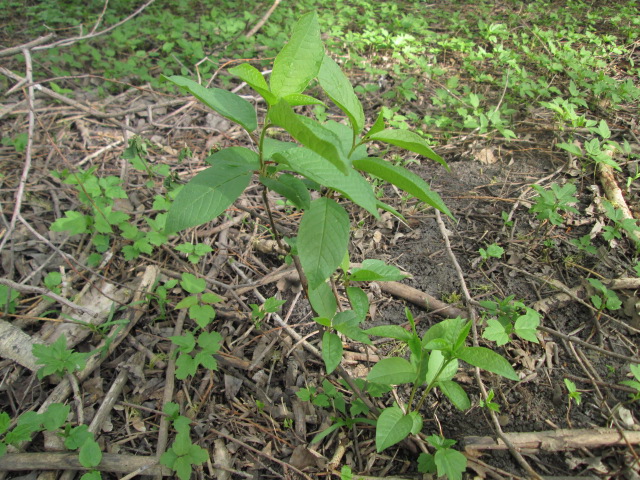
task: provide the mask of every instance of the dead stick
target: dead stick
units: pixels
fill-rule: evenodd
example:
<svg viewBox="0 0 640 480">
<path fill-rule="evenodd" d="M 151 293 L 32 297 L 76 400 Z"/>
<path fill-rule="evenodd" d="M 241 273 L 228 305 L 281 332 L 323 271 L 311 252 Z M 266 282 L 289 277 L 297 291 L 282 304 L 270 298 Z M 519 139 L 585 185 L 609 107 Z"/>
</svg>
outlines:
<svg viewBox="0 0 640 480">
<path fill-rule="evenodd" d="M 4 472 L 9 471 L 59 470 L 77 470 L 84 471 L 89 470 L 81 465 L 77 453 L 65 453 L 8 453 L 0 458 L 0 471 Z M 103 453 L 102 461 L 95 469 L 103 472 L 128 473 L 148 466 L 145 474 L 152 475 L 170 476 L 175 473 L 166 467 L 157 465 L 157 458 L 153 456 L 125 455 Z"/>
</svg>

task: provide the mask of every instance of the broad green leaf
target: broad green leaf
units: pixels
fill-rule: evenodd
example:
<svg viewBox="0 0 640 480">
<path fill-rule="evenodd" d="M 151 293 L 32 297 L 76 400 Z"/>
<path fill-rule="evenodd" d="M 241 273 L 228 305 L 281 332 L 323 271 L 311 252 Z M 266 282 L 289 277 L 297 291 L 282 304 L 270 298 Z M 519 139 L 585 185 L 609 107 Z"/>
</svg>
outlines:
<svg viewBox="0 0 640 480">
<path fill-rule="evenodd" d="M 415 435 L 419 434 L 422 429 L 423 425 L 423 420 L 421 416 L 418 412 L 414 411 L 407 413 L 407 416 L 411 417 L 413 425 L 412 426 L 411 433 Z"/>
<path fill-rule="evenodd" d="M 509 332 L 505 326 L 501 322 L 496 319 L 491 318 L 487 320 L 487 326 L 483 332 L 482 337 L 488 340 L 494 341 L 499 346 L 504 345 L 510 341 Z"/>
<path fill-rule="evenodd" d="M 424 453 L 420 453 L 418 460 L 418 471 L 421 473 L 435 473 L 437 468 L 434 460 L 434 456 L 432 454 Z"/>
<path fill-rule="evenodd" d="M 446 162 L 432 150 L 425 140 L 417 134 L 408 130 L 386 129 L 369 136 L 368 140 L 385 142 L 405 149 L 419 154 L 441 164 L 449 171 L 450 170 Z"/>
<path fill-rule="evenodd" d="M 369 310 L 369 301 L 367 295 L 361 288 L 357 287 L 347 287 L 346 292 L 350 303 L 357 316 L 360 321 L 364 321 Z"/>
<path fill-rule="evenodd" d="M 342 151 L 346 152 L 350 152 L 349 157 L 350 160 L 366 158 L 368 155 L 367 147 L 365 144 L 359 145 L 352 151 L 354 138 L 354 130 L 349 126 L 332 120 L 328 120 L 323 126 L 333 132 L 340 140 Z"/>
<path fill-rule="evenodd" d="M 367 139 L 371 136 L 376 134 L 384 130 L 384 116 L 382 110 L 379 113 L 377 118 L 375 122 L 367 133 L 365 137 Z"/>
<path fill-rule="evenodd" d="M 308 294 L 309 302 L 316 313 L 321 317 L 332 319 L 336 312 L 337 308 L 337 304 L 335 296 L 330 286 L 327 282 L 323 282 L 313 289 L 309 288 Z"/>
<path fill-rule="evenodd" d="M 439 350 L 435 350 L 430 354 L 429 358 L 427 374 L 425 380 L 427 384 L 431 383 L 434 381 L 442 381 L 451 380 L 458 370 L 459 364 L 457 360 L 455 359 L 450 360 L 439 374 L 437 380 L 435 377 L 445 361 L 444 355 Z"/>
<path fill-rule="evenodd" d="M 339 265 L 347 250 L 349 237 L 349 218 L 344 208 L 334 201 L 327 198 L 319 198 L 311 203 L 310 207 L 303 215 L 300 223 L 297 241 L 298 253 L 303 270 L 307 277 L 310 289 L 314 289 L 326 281 Z"/>
<path fill-rule="evenodd" d="M 423 345 L 427 345 L 431 342 L 441 339 L 445 341 L 451 349 L 457 344 L 461 335 L 466 331 L 468 332 L 468 321 L 459 317 L 454 319 L 449 319 L 439 322 L 428 329 L 423 338 Z M 446 349 L 438 345 L 438 349 Z"/>
<path fill-rule="evenodd" d="M 279 152 L 283 152 L 290 149 L 295 148 L 299 148 L 297 144 L 293 142 L 286 142 L 278 140 L 269 137 L 265 137 L 263 144 L 263 155 L 265 160 L 269 160 L 275 154 Z"/>
<path fill-rule="evenodd" d="M 373 335 L 387 338 L 391 338 L 404 341 L 408 341 L 412 338 L 413 334 L 398 325 L 380 325 L 366 330 L 366 334 Z"/>
<path fill-rule="evenodd" d="M 319 184 L 336 190 L 352 201 L 366 210 L 377 218 L 380 218 L 377 209 L 378 204 L 370 183 L 356 171 L 350 168 L 345 175 L 334 166 L 316 153 L 306 148 L 297 148 L 274 154 L 274 160 L 286 164 L 290 169 Z"/>
<path fill-rule="evenodd" d="M 65 212 L 65 218 L 59 218 L 51 225 L 50 229 L 55 232 L 68 231 L 70 235 L 82 234 L 87 232 L 90 224 L 90 217 L 79 212 L 70 210 Z"/>
<path fill-rule="evenodd" d="M 467 458 L 461 453 L 450 448 L 446 448 L 442 449 L 438 449 L 434 455 L 434 459 L 437 469 L 437 473 L 439 477 L 445 477 L 449 480 L 461 480 L 467 466 Z"/>
<path fill-rule="evenodd" d="M 337 422 L 331 425 L 327 428 L 321 432 L 314 436 L 310 443 L 312 445 L 317 443 L 330 434 L 334 431 L 341 427 L 346 425 L 343 420 L 338 420 Z"/>
<path fill-rule="evenodd" d="M 369 337 L 359 326 L 362 320 L 358 316 L 353 310 L 345 310 L 337 314 L 332 321 L 332 325 L 335 329 L 337 331 L 349 338 L 365 344 L 371 344 Z"/>
<path fill-rule="evenodd" d="M 380 415 L 377 421 L 376 428 L 376 450 L 380 452 L 406 438 L 411 432 L 414 422 L 412 417 L 404 414 L 399 407 L 394 406 L 385 409 Z"/>
<path fill-rule="evenodd" d="M 302 93 L 313 78 L 317 76 L 324 56 L 324 47 L 321 40 L 317 16 L 315 12 L 310 12 L 299 19 L 294 28 L 290 39 L 277 56 L 274 62 L 270 80 L 271 92 L 278 97 L 284 97 L 290 94 Z"/>
<path fill-rule="evenodd" d="M 54 403 L 49 406 L 47 410 L 43 416 L 43 424 L 44 428 L 48 431 L 54 431 L 61 427 L 65 423 L 70 411 L 70 407 L 71 406 L 57 403 Z M 0 433 L 2 433 L 2 429 L 0 426 Z"/>
<path fill-rule="evenodd" d="M 334 60 L 325 54 L 318 76 L 319 84 L 325 91 L 331 100 L 347 115 L 356 134 L 360 133 L 364 127 L 364 123 L 365 119 L 362 105 L 357 97 L 349 80 Z"/>
<path fill-rule="evenodd" d="M 404 359 L 399 357 L 384 358 L 374 365 L 367 377 L 367 380 L 376 383 L 388 385 L 395 385 L 405 383 L 412 383 L 415 379 L 417 374 L 415 366 Z"/>
<path fill-rule="evenodd" d="M 268 188 L 280 194 L 301 210 L 305 210 L 309 208 L 311 200 L 310 195 L 304 183 L 299 179 L 289 174 L 281 174 L 278 178 L 273 178 L 261 176 L 259 181 Z"/>
<path fill-rule="evenodd" d="M 252 176 L 252 171 L 259 168 L 258 154 L 248 149 L 240 147 L 232 147 L 216 153 L 209 158 L 212 166 L 196 175 L 181 189 L 169 210 L 166 222 L 166 232 L 172 233 L 205 223 L 217 217 L 239 197 L 248 185 Z"/>
<path fill-rule="evenodd" d="M 339 364 L 342 358 L 343 350 L 342 342 L 336 333 L 326 332 L 323 334 L 322 345 L 322 355 L 325 365 L 327 375 L 328 374 L 332 373 Z"/>
<path fill-rule="evenodd" d="M 471 404 L 468 396 L 462 387 L 457 383 L 451 380 L 444 380 L 437 383 L 438 387 L 453 404 L 457 408 L 464 411 L 470 408 Z"/>
<path fill-rule="evenodd" d="M 97 442 L 93 439 L 88 439 L 82 446 L 79 451 L 79 461 L 81 465 L 88 468 L 95 467 L 101 463 L 102 457 L 102 452 Z"/>
<path fill-rule="evenodd" d="M 335 134 L 316 121 L 311 119 L 294 113 L 291 107 L 285 100 L 281 100 L 269 109 L 269 118 L 272 123 L 283 128 L 295 139 L 303 145 L 329 161 L 341 172 L 346 175 L 348 172 L 348 166 L 345 152 L 342 152 L 340 140 Z"/>
<path fill-rule="evenodd" d="M 284 97 L 284 100 L 291 106 L 316 105 L 324 105 L 324 103 L 320 100 L 305 94 L 291 94 Z"/>
<path fill-rule="evenodd" d="M 231 74 L 236 76 L 246 83 L 265 99 L 268 104 L 271 105 L 277 102 L 277 98 L 269 91 L 269 87 L 264 77 L 260 71 L 248 63 L 245 63 L 229 69 Z"/>
<path fill-rule="evenodd" d="M 420 177 L 406 169 L 374 157 L 369 157 L 365 159 L 353 160 L 354 167 L 376 176 L 385 180 L 444 213 L 453 218 L 451 213 L 437 193 L 432 191 L 427 183 Z"/>
<path fill-rule="evenodd" d="M 380 260 L 372 259 L 367 259 L 362 262 L 361 267 L 353 268 L 352 272 L 349 276 L 349 281 L 399 281 L 409 276 L 402 273 L 397 267 L 389 265 Z"/>
<path fill-rule="evenodd" d="M 463 347 L 458 352 L 458 357 L 469 364 L 497 374 L 514 381 L 519 381 L 519 377 L 507 360 L 503 357 L 489 349 L 484 347 Z"/>
<path fill-rule="evenodd" d="M 164 77 L 164 78 L 185 89 L 200 101 L 226 118 L 241 125 L 246 130 L 250 132 L 254 131 L 257 127 L 257 116 L 254 108 L 252 104 L 235 94 L 226 90 L 215 88 L 207 88 L 192 80 L 179 76 Z"/>
<path fill-rule="evenodd" d="M 200 293 L 204 291 L 206 287 L 206 283 L 205 279 L 196 277 L 195 275 L 188 273 L 182 273 L 182 279 L 180 283 L 181 287 L 188 292 L 193 294 Z"/>
<path fill-rule="evenodd" d="M 520 337 L 534 343 L 539 343 L 536 333 L 540 323 L 540 314 L 533 309 L 527 308 L 525 315 L 520 316 L 516 321 L 514 325 L 514 332 Z"/>
</svg>

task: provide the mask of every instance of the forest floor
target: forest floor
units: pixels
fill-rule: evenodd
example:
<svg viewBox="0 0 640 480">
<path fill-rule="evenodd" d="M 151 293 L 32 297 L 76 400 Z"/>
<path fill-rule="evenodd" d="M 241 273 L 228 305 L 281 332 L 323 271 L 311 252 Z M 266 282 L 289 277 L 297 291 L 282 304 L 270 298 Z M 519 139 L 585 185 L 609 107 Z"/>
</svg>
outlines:
<svg viewBox="0 0 640 480">
<path fill-rule="evenodd" d="M 92 210 L 81 197 L 95 187 L 104 194 L 114 184 L 97 180 L 115 176 L 126 195 L 109 206 L 109 212 L 124 212 L 143 233 L 169 185 L 184 182 L 203 169 L 211 149 L 253 145 L 241 130 L 187 97 L 160 92 L 150 87 L 135 87 L 105 98 L 86 90 L 73 92 L 36 91 L 28 151 L 12 140 L 27 131 L 30 108 L 20 88 L 1 98 L 0 127 L 4 141 L 0 148 L 1 264 L 4 289 L 0 359 L 0 407 L 13 421 L 26 411 L 44 411 L 50 403 L 69 403 L 72 423 L 90 425 L 103 452 L 102 478 L 123 478 L 126 474 L 173 475 L 155 459 L 176 437 L 162 406 L 173 401 L 191 422 L 191 440 L 208 451 L 210 460 L 194 469 L 194 478 L 340 478 L 342 466 L 350 465 L 354 478 L 433 478 L 417 472 L 415 445 L 408 441 L 377 454 L 372 427 L 341 428 L 312 446 L 312 437 L 331 425 L 339 413 L 302 401 L 295 393 L 305 387 L 323 388 L 324 364 L 307 346 L 319 346 L 319 336 L 294 270 L 274 246 L 258 189 L 250 186 L 238 202 L 216 221 L 155 244 L 113 233 L 108 247 L 95 259 L 101 232 L 52 232 L 51 225 L 70 211 Z M 471 397 L 472 407 L 462 413 L 437 392 L 423 406 L 424 431 L 454 439 L 468 460 L 467 478 L 532 478 L 525 463 L 542 478 L 640 479 L 640 401 L 629 400 L 636 390 L 619 382 L 632 380 L 628 365 L 640 364 L 640 269 L 633 235 L 621 230 L 615 239 L 602 238 L 603 227 L 614 225 L 601 204 L 611 183 L 600 169 L 589 168 L 556 146 L 564 133 L 549 110 L 533 106 L 519 109 L 512 127 L 518 137 L 510 140 L 472 130 L 445 136 L 434 147 L 452 170 L 395 150 L 385 156 L 417 173 L 441 196 L 455 217 L 440 225 L 432 209 L 388 186 L 379 186 L 380 198 L 403 214 L 407 222 L 386 214 L 379 221 L 353 207 L 352 211 L 351 262 L 380 258 L 411 275 L 394 289 L 381 283 L 364 284 L 371 304 L 366 327 L 387 323 L 407 326 L 406 306 L 415 314 L 419 333 L 453 313 L 474 319 L 482 332 L 491 316 L 480 302 L 514 299 L 539 312 L 542 320 L 537 344 L 513 336 L 504 347 L 481 337 L 479 343 L 497 350 L 509 360 L 522 379 L 516 383 L 484 372 L 477 379 L 475 369 L 465 364 L 455 377 Z M 185 295 L 178 282 L 187 272 L 205 280 L 206 290 L 220 296 L 212 328 L 223 337 L 216 370 L 203 369 L 184 381 L 175 379 L 175 345 L 168 339 L 192 328 L 185 309 L 175 309 Z M 640 211 L 638 179 L 626 183 L 640 169 L 636 102 L 617 110 L 607 118 L 612 140 L 631 144 L 631 152 L 612 175 L 636 220 Z M 81 470 L 76 460 L 60 453 L 61 437 L 44 433 L 21 445 L 32 457 L 9 453 L 0 459 L 0 471 L 35 479 L 37 470 Z M 38 378 L 30 345 L 51 342 L 63 335 L 78 353 L 100 350 L 76 376 Z M 563 210 L 561 225 L 539 220 L 532 211 L 538 186 L 576 184 L 575 212 Z M 376 358 L 406 353 L 388 338 L 369 347 L 345 340 L 344 368 L 355 377 L 364 378 Z M 381 84 L 380 89 L 365 94 L 365 117 L 373 120 L 390 87 L 366 70 L 353 67 L 348 73 L 357 85 Z M 122 158 L 133 135 L 147 139 L 145 173 Z M 598 279 L 622 302 L 619 309 L 596 308 L 590 298 L 598 293 L 587 279 Z M 440 84 L 424 79 L 424 87 L 402 113 L 426 112 Z M 270 198 L 277 221 L 294 233 L 300 215 L 274 195 Z M 251 313 L 271 296 L 285 301 L 278 313 L 286 327 L 269 315 L 259 320 Z M 194 263 L 173 247 L 186 242 L 213 247 Z M 393 394 L 376 399 L 380 407 L 408 397 L 408 391 L 399 386 Z M 481 406 L 485 388 L 494 392 L 499 413 Z M 594 136 L 587 128 L 574 128 L 576 144 L 584 145 Z M 504 251 L 484 260 L 479 251 L 495 244 Z M 571 399 L 564 379 L 573 381 L 582 400 Z M 445 303 L 449 309 L 432 309 L 425 294 Z M 585 235 L 593 240 L 589 251 L 575 246 Z M 23 188 L 22 203 L 16 211 L 16 194 Z M 451 57 L 447 68 L 455 71 L 458 59 Z M 19 73 L 19 61 L 4 67 Z M 140 249 L 121 251 L 128 244 Z"/>
</svg>

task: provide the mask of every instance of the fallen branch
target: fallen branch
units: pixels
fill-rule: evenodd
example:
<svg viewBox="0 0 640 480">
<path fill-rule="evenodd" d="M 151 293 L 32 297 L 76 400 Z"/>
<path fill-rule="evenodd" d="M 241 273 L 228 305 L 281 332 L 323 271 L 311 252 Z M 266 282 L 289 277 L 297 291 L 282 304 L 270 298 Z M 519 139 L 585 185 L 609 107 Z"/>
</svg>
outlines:
<svg viewBox="0 0 640 480">
<path fill-rule="evenodd" d="M 89 469 L 81 465 L 77 453 L 64 452 L 62 453 L 8 453 L 0 458 L 0 471 L 4 472 L 8 471 L 65 470 L 87 471 Z M 101 464 L 94 468 L 100 471 L 126 474 L 141 469 L 147 475 L 155 475 L 170 476 L 175 473 L 166 467 L 157 464 L 158 460 L 155 456 L 126 455 L 103 453 Z"/>
<path fill-rule="evenodd" d="M 505 433 L 505 435 L 513 445 L 520 449 L 524 449 L 531 453 L 541 450 L 554 452 L 559 451 L 622 445 L 633 444 L 640 444 L 640 432 L 632 431 L 623 431 L 624 436 L 614 429 L 598 428 L 594 429 L 562 429 L 550 431 Z M 507 446 L 500 439 L 496 440 L 490 437 L 469 436 L 462 441 L 466 450 L 506 450 Z"/>
</svg>

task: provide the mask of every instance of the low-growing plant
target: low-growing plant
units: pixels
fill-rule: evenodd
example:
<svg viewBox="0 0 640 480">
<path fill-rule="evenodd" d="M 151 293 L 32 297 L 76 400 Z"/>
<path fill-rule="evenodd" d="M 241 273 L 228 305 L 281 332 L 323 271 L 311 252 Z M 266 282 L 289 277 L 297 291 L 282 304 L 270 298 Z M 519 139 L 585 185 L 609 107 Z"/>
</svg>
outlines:
<svg viewBox="0 0 640 480">
<path fill-rule="evenodd" d="M 482 259 L 483 263 L 485 263 L 491 258 L 501 258 L 504 253 L 504 249 L 498 245 L 494 243 L 495 244 L 488 245 L 486 249 L 482 248 L 479 249 L 479 253 Z"/>
<path fill-rule="evenodd" d="M 88 357 L 94 354 L 94 352 L 83 353 L 77 352 L 67 348 L 66 337 L 63 333 L 56 341 L 49 345 L 41 344 L 34 344 L 32 348 L 33 354 L 37 359 L 37 363 L 45 365 L 38 370 L 37 375 L 39 379 L 52 374 L 63 376 L 84 369 Z"/>
<path fill-rule="evenodd" d="M 514 301 L 513 295 L 501 300 L 495 298 L 494 301 L 479 301 L 480 305 L 486 309 L 486 313 L 490 318 L 487 319 L 487 326 L 484 331 L 482 337 L 488 340 L 495 341 L 497 345 L 501 346 L 511 341 L 512 333 L 523 339 L 535 343 L 539 343 L 536 335 L 537 329 L 540 323 L 540 314 L 536 311 L 528 307 L 519 301 Z"/>
<path fill-rule="evenodd" d="M 206 449 L 192 443 L 190 432 L 190 419 L 179 414 L 179 406 L 171 402 L 164 406 L 163 411 L 171 418 L 173 426 L 177 433 L 173 443 L 169 449 L 161 455 L 160 463 L 175 471 L 180 480 L 189 480 L 191 477 L 193 466 L 202 464 L 208 460 L 209 456 Z"/>
<path fill-rule="evenodd" d="M 487 408 L 490 410 L 500 413 L 500 405 L 493 401 L 495 394 L 494 390 L 492 389 L 487 392 L 487 396 L 486 400 L 482 399 L 480 399 L 479 403 L 480 407 Z"/>
<path fill-rule="evenodd" d="M 0 457 L 6 453 L 8 444 L 16 447 L 25 442 L 30 442 L 37 433 L 44 432 L 57 432 L 64 440 L 64 446 L 71 451 L 78 451 L 78 459 L 81 465 L 90 470 L 81 477 L 82 480 L 100 480 L 101 474 L 95 469 L 102 460 L 102 452 L 92 433 L 88 430 L 88 426 L 83 424 L 74 426 L 67 422 L 67 418 L 70 412 L 70 405 L 54 403 L 47 407 L 46 411 L 42 413 L 31 411 L 26 412 L 18 417 L 14 428 L 10 429 L 11 417 L 5 412 L 0 412 Z"/>
<path fill-rule="evenodd" d="M 561 187 L 557 184 L 553 183 L 548 190 L 538 185 L 532 185 L 532 188 L 539 194 L 531 200 L 533 200 L 533 204 L 529 211 L 537 214 L 536 217 L 540 222 L 547 220 L 553 225 L 558 226 L 564 224 L 564 219 L 561 212 L 580 213 L 571 205 L 576 203 L 577 199 L 575 197 L 576 187 L 573 183 L 568 183 Z"/>
<path fill-rule="evenodd" d="M 634 378 L 633 380 L 625 380 L 620 382 L 621 384 L 629 387 L 635 389 L 635 393 L 630 393 L 629 397 L 631 401 L 640 401 L 640 364 L 630 364 L 629 367 L 630 371 Z"/>
<path fill-rule="evenodd" d="M 322 334 L 322 353 L 327 373 L 334 371 L 341 361 L 343 349 L 341 335 L 368 344 L 370 334 L 388 336 L 407 343 L 411 351 L 411 361 L 400 358 L 384 359 L 374 366 L 368 378 L 369 382 L 385 384 L 412 383 L 412 394 L 406 412 L 399 405 L 385 409 L 376 421 L 376 447 L 381 451 L 422 429 L 419 411 L 430 391 L 439 387 L 459 408 L 468 408 L 470 403 L 462 388 L 452 380 L 460 359 L 515 380 L 517 376 L 507 361 L 489 349 L 463 346 L 471 324 L 458 318 L 433 326 L 422 340 L 416 333 L 389 326 L 364 332 L 359 326 L 365 319 L 369 306 L 366 293 L 353 282 L 398 280 L 405 277 L 398 269 L 378 260 L 365 260 L 360 267 L 351 268 L 348 252 L 350 219 L 339 198 L 351 201 L 378 218 L 380 209 L 396 212 L 378 199 L 363 174 L 371 175 L 387 181 L 431 206 L 451 215 L 439 196 L 419 177 L 402 167 L 368 155 L 365 145 L 369 142 L 383 142 L 409 150 L 447 166 L 421 136 L 406 130 L 385 129 L 382 113 L 365 134 L 365 120 L 362 106 L 349 82 L 335 61 L 325 54 L 315 14 L 303 15 L 295 26 L 290 41 L 276 57 L 269 84 L 256 68 L 246 63 L 229 70 L 255 90 L 266 101 L 267 111 L 263 124 L 259 125 L 254 106 L 238 96 L 223 89 L 206 88 L 187 78 L 173 76 L 166 79 L 185 89 L 206 105 L 243 127 L 256 142 L 257 152 L 246 148 L 232 147 L 216 152 L 206 160 L 212 166 L 197 175 L 181 189 L 169 209 L 165 232 L 171 233 L 210 221 L 222 213 L 244 190 L 255 175 L 264 188 L 273 190 L 303 211 L 296 238 L 287 239 Z M 294 112 L 296 105 L 317 105 L 325 102 L 302 93 L 313 78 L 318 78 L 319 86 L 347 117 L 349 125 L 329 121 L 323 124 Z M 351 309 L 338 311 L 334 290 L 329 282 L 339 267 L 341 273 L 335 279 L 344 286 Z M 330 398 L 338 412 L 339 395 L 326 384 L 321 398 L 308 390 L 309 399 Z M 302 145 L 271 138 L 270 134 L 276 126 L 283 129 Z M 269 205 L 265 203 L 277 241 L 281 242 Z M 309 187 L 320 192 L 320 198 L 311 199 Z M 344 414 L 334 428 L 347 424 L 348 417 Z M 418 389 L 426 385 L 425 389 L 417 400 Z"/>
<path fill-rule="evenodd" d="M 607 310 L 614 311 L 620 309 L 622 305 L 622 303 L 616 293 L 608 288 L 598 279 L 591 278 L 587 280 L 591 286 L 595 289 L 596 293 L 589 298 L 598 311 L 598 319 L 602 311 Z"/>
</svg>

